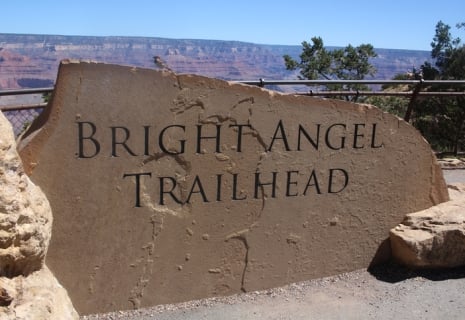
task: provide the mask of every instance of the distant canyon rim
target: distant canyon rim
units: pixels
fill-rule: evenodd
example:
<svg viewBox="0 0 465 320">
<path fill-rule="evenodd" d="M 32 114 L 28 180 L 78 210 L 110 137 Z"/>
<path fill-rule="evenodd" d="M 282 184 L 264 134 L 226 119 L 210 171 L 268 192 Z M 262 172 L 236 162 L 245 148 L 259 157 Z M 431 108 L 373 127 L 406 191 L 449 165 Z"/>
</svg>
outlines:
<svg viewBox="0 0 465 320">
<path fill-rule="evenodd" d="M 154 56 L 160 57 L 170 69 L 177 73 L 196 74 L 228 80 L 289 79 L 297 79 L 297 73 L 286 70 L 282 56 L 288 54 L 297 58 L 303 48 L 299 45 L 294 46 L 280 45 L 263 45 L 236 41 L 200 40 L 133 37 L 107 37 L 7 34 L 0 34 L 0 89 L 10 89 L 52 86 L 56 77 L 59 61 L 67 58 L 90 60 L 106 63 L 119 64 L 155 69 Z M 377 70 L 374 79 L 392 79 L 394 75 L 411 71 L 413 67 L 419 67 L 426 61 L 431 61 L 430 52 L 417 50 L 376 49 L 378 56 L 371 61 Z M 272 89 L 295 91 L 295 87 L 276 87 Z"/>
</svg>

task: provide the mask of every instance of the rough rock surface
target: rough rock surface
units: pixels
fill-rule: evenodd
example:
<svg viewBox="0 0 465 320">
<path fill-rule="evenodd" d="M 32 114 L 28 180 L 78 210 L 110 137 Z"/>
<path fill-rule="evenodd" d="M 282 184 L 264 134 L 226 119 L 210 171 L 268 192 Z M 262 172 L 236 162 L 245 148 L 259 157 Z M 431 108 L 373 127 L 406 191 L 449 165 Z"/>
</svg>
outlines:
<svg viewBox="0 0 465 320">
<path fill-rule="evenodd" d="M 45 257 L 51 236 L 52 213 L 47 199 L 40 189 L 32 183 L 24 172 L 21 162 L 16 150 L 16 145 L 11 125 L 5 117 L 0 112 L 0 259 L 0 319 L 75 319 L 79 316 L 74 310 L 65 290 L 61 287 L 50 271 L 44 265 Z"/>
<path fill-rule="evenodd" d="M 256 87 L 191 75 L 177 75 L 169 72 L 77 61 L 62 61 L 52 101 L 24 136 L 19 148 L 26 172 L 45 191 L 54 213 L 54 231 L 47 257 L 47 264 L 72 297 L 75 306 L 81 314 L 122 310 L 265 289 L 368 267 L 388 257 L 389 250 L 384 250 L 389 230 L 400 222 L 407 213 L 420 211 L 449 199 L 442 173 L 429 145 L 417 131 L 407 123 L 372 106 L 311 97 L 284 95 Z M 85 254 L 75 254 L 85 248 Z"/>
<path fill-rule="evenodd" d="M 41 268 L 44 260 L 48 244 L 50 240 L 52 217 L 49 204 L 41 190 L 30 182 L 22 167 L 21 161 L 17 153 L 13 132 L 9 123 L 2 115 L 0 129 L 0 183 L 2 192 L 0 194 L 0 276 L 12 277 L 19 275 L 26 275 Z"/>
<path fill-rule="evenodd" d="M 423 268 L 441 268 L 456 267 L 465 265 L 465 189 L 463 184 L 459 185 L 449 186 L 450 194 L 452 200 L 419 212 L 408 214 L 402 223 L 390 231 L 390 238 L 393 257 L 402 264 L 412 267 Z"/>
<path fill-rule="evenodd" d="M 42 269 L 34 272 L 27 277 L 21 276 L 15 277 L 10 279 L 5 277 L 0 278 L 0 285 L 8 294 L 11 297 L 9 306 L 0 307 L 0 319 L 31 320 L 47 319 L 48 320 L 57 320 L 78 319 L 79 317 L 75 310 L 68 296 L 66 291 L 58 282 L 55 277 L 45 265 Z"/>
<path fill-rule="evenodd" d="M 443 169 L 461 169 L 465 168 L 465 158 L 461 157 L 457 158 L 442 158 L 438 159 L 438 162 Z"/>
<path fill-rule="evenodd" d="M 449 196 L 451 200 L 459 199 L 465 197 L 465 183 L 455 183 L 451 184 L 448 184 L 448 188 Z"/>
</svg>

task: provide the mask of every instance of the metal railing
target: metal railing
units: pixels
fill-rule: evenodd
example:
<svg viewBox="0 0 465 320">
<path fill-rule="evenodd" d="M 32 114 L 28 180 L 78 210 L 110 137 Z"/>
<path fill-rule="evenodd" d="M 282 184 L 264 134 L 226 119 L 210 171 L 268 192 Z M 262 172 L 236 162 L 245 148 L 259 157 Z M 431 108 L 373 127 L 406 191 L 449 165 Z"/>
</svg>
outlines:
<svg viewBox="0 0 465 320">
<path fill-rule="evenodd" d="M 4 105 L 0 106 L 0 109 L 12 124 L 15 135 L 18 136 L 42 111 L 46 107 L 47 103 L 41 101 L 40 103 L 24 104 Z M 49 87 L 45 88 L 24 89 L 6 90 L 0 90 L 0 97 L 9 96 L 23 95 L 42 94 L 51 93 L 54 88 Z"/>
<path fill-rule="evenodd" d="M 5 96 L 25 95 L 36 94 L 45 94 L 53 92 L 54 88 L 52 87 L 46 87 L 42 88 L 22 89 L 4 90 L 0 90 L 0 97 Z M 48 103 L 36 103 L 34 104 L 28 104 L 10 105 L 0 106 L 0 111 L 10 111 L 27 110 L 40 108 L 44 108 Z"/>
<path fill-rule="evenodd" d="M 22 89 L 4 90 L 0 90 L 0 96 L 23 95 L 31 94 L 44 93 L 48 93 L 52 92 L 54 88 L 52 87 L 44 87 L 46 88 L 42 88 Z"/>
<path fill-rule="evenodd" d="M 268 85 L 319 86 L 323 85 L 327 86 L 336 85 L 409 85 L 414 87 L 409 91 L 371 91 L 349 90 L 322 90 L 318 91 L 310 90 L 307 92 L 299 92 L 295 93 L 313 96 L 394 96 L 402 96 L 406 97 L 411 96 L 465 96 L 465 80 L 378 80 L 271 80 L 259 79 L 261 80 L 233 81 L 235 82 L 263 87 Z M 421 91 L 421 89 L 431 85 L 464 86 L 463 91 Z"/>
<path fill-rule="evenodd" d="M 421 79 L 415 80 L 266 80 L 262 78 L 258 80 L 250 80 L 232 81 L 230 82 L 259 86 L 259 87 L 274 86 L 298 86 L 313 87 L 339 85 L 406 85 L 410 86 L 410 91 L 387 91 L 347 90 L 325 90 L 319 89 L 315 90 L 311 89 L 304 92 L 294 92 L 289 94 L 313 96 L 330 97 L 342 96 L 349 97 L 353 97 L 355 102 L 359 96 L 394 96 L 410 98 L 404 119 L 408 122 L 411 116 L 415 102 L 418 97 L 431 97 L 435 96 L 444 97 L 452 97 L 465 96 L 465 80 L 425 80 Z M 53 92 L 54 87 L 45 87 L 43 88 L 4 90 L 0 90 L 0 96 L 26 95 L 33 94 L 45 94 Z M 45 103 L 38 103 L 34 104 L 29 104 L 0 106 L 0 111 L 7 112 L 26 110 L 35 110 L 43 108 L 48 104 Z M 440 86 L 457 87 L 459 90 L 435 91 L 421 91 L 432 86 Z"/>
<path fill-rule="evenodd" d="M 234 82 L 243 83 L 245 84 L 262 86 L 267 85 L 305 85 L 310 86 L 319 85 L 342 84 L 353 84 L 372 85 L 376 84 L 383 85 L 399 85 L 403 84 L 416 85 L 420 84 L 429 85 L 456 85 L 465 84 L 465 80 L 424 80 L 420 79 L 416 80 L 266 80 L 262 78 L 258 80 L 249 80 L 231 81 Z"/>
<path fill-rule="evenodd" d="M 274 85 L 282 86 L 284 85 L 313 87 L 317 86 L 346 85 L 409 85 L 414 87 L 409 91 L 380 91 L 346 90 L 309 90 L 306 92 L 296 92 L 291 94 L 296 94 L 314 96 L 323 96 L 327 97 L 338 96 L 398 96 L 415 98 L 419 96 L 464 96 L 465 94 L 465 80 L 373 80 L 270 80 L 261 79 L 257 80 L 248 80 L 230 81 L 232 82 L 258 86 L 262 87 Z M 22 95 L 42 93 L 49 93 L 53 91 L 54 87 L 45 87 L 43 88 L 4 90 L 0 90 L 0 96 Z M 464 86 L 463 91 L 421 91 L 421 89 L 433 85 Z M 8 110 L 13 110 L 15 106 L 10 106 Z M 1 110 L 5 110 L 6 106 L 0 107 Z M 20 108 L 26 108 L 23 106 L 16 106 Z"/>
<path fill-rule="evenodd" d="M 439 86 L 443 85 L 452 86 L 465 86 L 465 80 L 425 80 L 421 79 L 415 80 L 270 80 L 260 79 L 257 81 L 253 80 L 247 81 L 238 81 L 236 82 L 262 87 L 269 85 L 290 85 L 319 86 L 323 85 L 327 86 L 336 85 L 408 85 L 413 87 L 410 91 L 371 91 L 349 90 L 322 90 L 318 91 L 310 90 L 304 93 L 298 92 L 293 94 L 313 96 L 335 97 L 336 96 L 354 96 L 356 101 L 359 96 L 392 96 L 411 97 L 404 118 L 409 123 L 415 102 L 418 97 L 446 96 L 450 97 L 457 96 L 465 96 L 465 91 L 463 87 L 461 91 L 421 91 L 422 89 L 432 85 Z"/>
</svg>

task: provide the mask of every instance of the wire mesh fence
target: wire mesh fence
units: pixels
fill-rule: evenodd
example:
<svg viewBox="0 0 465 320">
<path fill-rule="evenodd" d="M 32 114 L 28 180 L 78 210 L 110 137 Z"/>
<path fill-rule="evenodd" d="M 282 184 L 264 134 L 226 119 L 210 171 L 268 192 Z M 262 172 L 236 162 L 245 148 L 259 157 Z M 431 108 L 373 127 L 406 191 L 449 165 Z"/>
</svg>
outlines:
<svg viewBox="0 0 465 320">
<path fill-rule="evenodd" d="M 23 132 L 44 109 L 47 105 L 46 95 L 49 95 L 53 90 L 52 86 L 49 88 L 36 88 L 22 89 L 0 90 L 0 110 L 10 122 L 12 124 L 15 135 L 18 136 Z"/>
<path fill-rule="evenodd" d="M 11 110 L 4 110 L 2 111 L 6 118 L 9 120 L 13 127 L 14 133 L 16 137 L 20 135 L 32 122 L 43 110 L 43 107 L 39 107 L 33 109 Z"/>
</svg>

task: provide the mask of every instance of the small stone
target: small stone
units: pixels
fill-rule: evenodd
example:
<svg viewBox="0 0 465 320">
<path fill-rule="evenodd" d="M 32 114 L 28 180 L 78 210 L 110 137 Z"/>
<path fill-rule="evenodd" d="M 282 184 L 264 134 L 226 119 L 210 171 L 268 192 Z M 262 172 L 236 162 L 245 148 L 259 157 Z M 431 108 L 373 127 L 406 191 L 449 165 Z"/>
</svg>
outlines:
<svg viewBox="0 0 465 320">
<path fill-rule="evenodd" d="M 217 160 L 222 161 L 226 161 L 231 160 L 229 159 L 231 158 L 226 155 L 222 153 L 217 153 L 215 156 Z"/>
</svg>

